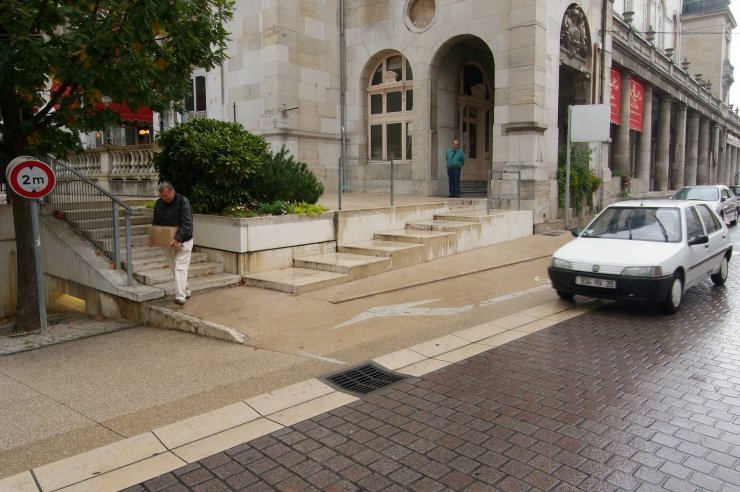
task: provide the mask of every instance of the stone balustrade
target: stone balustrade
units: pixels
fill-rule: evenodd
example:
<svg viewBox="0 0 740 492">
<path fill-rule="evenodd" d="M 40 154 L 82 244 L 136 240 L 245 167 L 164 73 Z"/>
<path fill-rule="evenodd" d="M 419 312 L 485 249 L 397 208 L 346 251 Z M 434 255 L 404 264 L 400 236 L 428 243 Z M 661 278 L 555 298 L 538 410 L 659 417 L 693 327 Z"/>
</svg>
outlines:
<svg viewBox="0 0 740 492">
<path fill-rule="evenodd" d="M 104 188 L 120 196 L 155 197 L 157 193 L 158 176 L 152 165 L 152 158 L 159 149 L 157 145 L 114 146 L 110 145 L 88 150 L 82 153 L 70 156 L 65 160 L 67 164 Z"/>
</svg>

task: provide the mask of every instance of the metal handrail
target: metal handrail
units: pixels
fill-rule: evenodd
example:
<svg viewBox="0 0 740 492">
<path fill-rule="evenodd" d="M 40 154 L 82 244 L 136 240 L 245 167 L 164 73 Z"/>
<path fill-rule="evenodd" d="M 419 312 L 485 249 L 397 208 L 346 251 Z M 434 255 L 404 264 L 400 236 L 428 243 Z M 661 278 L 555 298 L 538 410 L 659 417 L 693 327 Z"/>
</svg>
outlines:
<svg viewBox="0 0 740 492">
<path fill-rule="evenodd" d="M 490 213 L 492 200 L 497 199 L 501 200 L 505 199 L 509 199 L 512 197 L 506 195 L 502 192 L 496 197 L 493 196 L 492 188 L 493 176 L 494 173 L 501 176 L 496 179 L 502 183 L 508 180 L 504 179 L 506 174 L 517 174 L 515 195 L 516 201 L 516 208 L 518 212 L 521 208 L 521 171 L 517 170 L 518 171 L 497 171 L 487 170 L 487 187 L 486 210 L 486 214 Z"/>
<path fill-rule="evenodd" d="M 345 183 L 346 176 L 345 173 L 345 161 L 363 161 L 367 166 L 371 161 L 376 162 L 389 162 L 390 166 L 390 205 L 394 207 L 395 183 L 395 166 L 393 157 L 387 160 L 370 159 L 369 157 L 355 157 L 346 156 L 338 158 L 338 210 L 342 210 L 342 196 L 344 191 L 349 191 L 348 187 Z M 363 185 L 363 192 L 366 191 L 366 186 Z"/>
<path fill-rule="evenodd" d="M 65 163 L 50 156 L 48 163 L 53 166 L 56 177 L 56 185 L 52 193 L 47 196 L 46 201 L 51 204 L 54 216 L 68 223 L 71 227 L 114 261 L 116 270 L 121 268 L 120 221 L 120 210 L 124 211 L 125 237 L 124 243 L 126 263 L 127 285 L 132 285 L 133 270 L 131 236 L 131 216 L 142 214 L 135 210 L 105 189 Z"/>
</svg>

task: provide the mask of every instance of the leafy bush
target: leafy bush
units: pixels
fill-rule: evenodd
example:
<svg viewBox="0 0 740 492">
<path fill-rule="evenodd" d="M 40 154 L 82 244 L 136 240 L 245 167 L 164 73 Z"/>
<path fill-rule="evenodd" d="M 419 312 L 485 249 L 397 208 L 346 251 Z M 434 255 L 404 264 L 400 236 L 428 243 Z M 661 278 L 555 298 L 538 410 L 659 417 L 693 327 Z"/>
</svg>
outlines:
<svg viewBox="0 0 740 492">
<path fill-rule="evenodd" d="M 264 157 L 259 175 L 252 182 L 250 191 L 253 197 L 261 201 L 269 202 L 280 200 L 291 202 L 306 202 L 311 204 L 316 203 L 324 191 L 324 187 L 305 163 L 294 160 L 293 156 L 288 156 L 288 150 L 283 146 L 278 153 L 270 153 Z"/>
<path fill-rule="evenodd" d="M 263 164 L 269 155 L 269 145 L 263 138 L 250 133 L 241 124 L 203 118 L 196 118 L 159 134 L 158 142 L 162 150 L 153 157 L 153 165 L 162 180 L 170 181 L 180 193 L 188 197 L 195 213 L 219 213 L 227 207 L 249 203 L 252 197 L 249 192 L 254 190 L 255 178 L 260 175 Z"/>
<path fill-rule="evenodd" d="M 578 145 L 571 148 L 570 195 L 570 205 L 579 215 L 582 211 L 583 207 L 586 205 L 593 208 L 593 193 L 601 184 L 601 180 L 592 170 L 589 166 L 590 158 L 593 149 L 586 146 Z M 565 193 L 566 167 L 566 161 L 567 155 L 564 149 L 559 153 L 557 174 L 558 190 L 558 205 L 560 209 L 564 209 Z"/>
</svg>

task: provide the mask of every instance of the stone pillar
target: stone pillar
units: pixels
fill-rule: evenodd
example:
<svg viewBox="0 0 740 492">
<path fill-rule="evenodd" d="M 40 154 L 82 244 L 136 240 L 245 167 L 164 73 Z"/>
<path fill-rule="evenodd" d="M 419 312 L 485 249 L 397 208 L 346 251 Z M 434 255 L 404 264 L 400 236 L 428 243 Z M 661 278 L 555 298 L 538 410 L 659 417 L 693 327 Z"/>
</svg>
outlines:
<svg viewBox="0 0 740 492">
<path fill-rule="evenodd" d="M 696 184 L 703 185 L 709 184 L 709 159 L 710 137 L 710 120 L 705 117 L 700 117 L 699 136 L 697 164 Z"/>
<path fill-rule="evenodd" d="M 731 149 L 731 163 L 732 167 L 731 176 L 731 183 L 734 185 L 739 185 L 740 183 L 735 183 L 735 176 L 738 171 L 738 147 L 733 146 Z"/>
<path fill-rule="evenodd" d="M 711 175 L 710 184 L 722 183 L 720 154 L 721 144 L 720 142 L 721 136 L 721 130 L 719 124 L 714 121 L 711 126 L 711 156 L 710 167 Z"/>
<path fill-rule="evenodd" d="M 687 141 L 686 164 L 684 178 L 685 185 L 696 185 L 697 181 L 698 146 L 700 119 L 699 114 L 692 111 L 689 115 L 688 122 Z"/>
<path fill-rule="evenodd" d="M 670 156 L 670 124 L 672 99 L 670 95 L 660 95 L 657 125 L 657 137 L 655 157 L 654 186 L 654 190 L 659 191 L 666 191 L 668 188 L 668 175 Z"/>
<path fill-rule="evenodd" d="M 671 165 L 671 189 L 675 190 L 679 189 L 684 185 L 686 144 L 686 115 L 687 109 L 685 104 L 679 104 L 677 108 L 676 123 L 676 130 L 673 162 Z"/>
<path fill-rule="evenodd" d="M 635 175 L 635 179 L 644 182 L 644 189 L 648 191 L 649 187 L 651 160 L 652 121 L 652 101 L 653 91 L 652 86 L 646 85 L 645 87 L 643 105 L 644 110 L 643 119 L 643 130 L 640 139 L 636 166 Z"/>
<path fill-rule="evenodd" d="M 631 73 L 624 71 L 621 75 L 620 102 L 620 122 L 615 137 L 613 157 L 612 169 L 616 171 L 629 172 L 630 170 L 630 105 L 631 83 Z"/>
</svg>

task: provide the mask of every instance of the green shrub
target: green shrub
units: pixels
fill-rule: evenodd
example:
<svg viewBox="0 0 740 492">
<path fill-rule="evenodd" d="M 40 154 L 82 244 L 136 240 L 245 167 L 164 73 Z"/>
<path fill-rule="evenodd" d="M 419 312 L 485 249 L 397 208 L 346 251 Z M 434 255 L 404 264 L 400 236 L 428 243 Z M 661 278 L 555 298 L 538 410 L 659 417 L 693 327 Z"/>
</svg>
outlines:
<svg viewBox="0 0 740 492">
<path fill-rule="evenodd" d="M 279 152 L 265 155 L 262 164 L 260 173 L 252 183 L 250 191 L 253 197 L 261 201 L 268 202 L 279 200 L 290 202 L 305 202 L 311 204 L 316 203 L 324 191 L 324 187 L 305 163 L 294 160 L 293 156 L 288 156 L 288 150 L 283 146 Z"/>
<path fill-rule="evenodd" d="M 593 193 L 601 184 L 601 180 L 593 171 L 589 166 L 590 158 L 593 149 L 583 145 L 574 145 L 571 150 L 570 193 L 570 204 L 577 214 L 581 213 L 584 206 L 593 207 Z M 565 149 L 559 153 L 557 174 L 558 190 L 558 208 L 564 209 L 565 194 L 566 164 L 567 155 Z"/>
<path fill-rule="evenodd" d="M 249 203 L 252 198 L 250 191 L 254 190 L 255 179 L 269 154 L 269 144 L 261 137 L 250 133 L 241 124 L 203 118 L 195 118 L 159 134 L 158 142 L 162 151 L 154 155 L 153 164 L 161 180 L 170 181 L 180 193 L 188 197 L 196 213 L 218 213 L 228 207 Z"/>
</svg>

